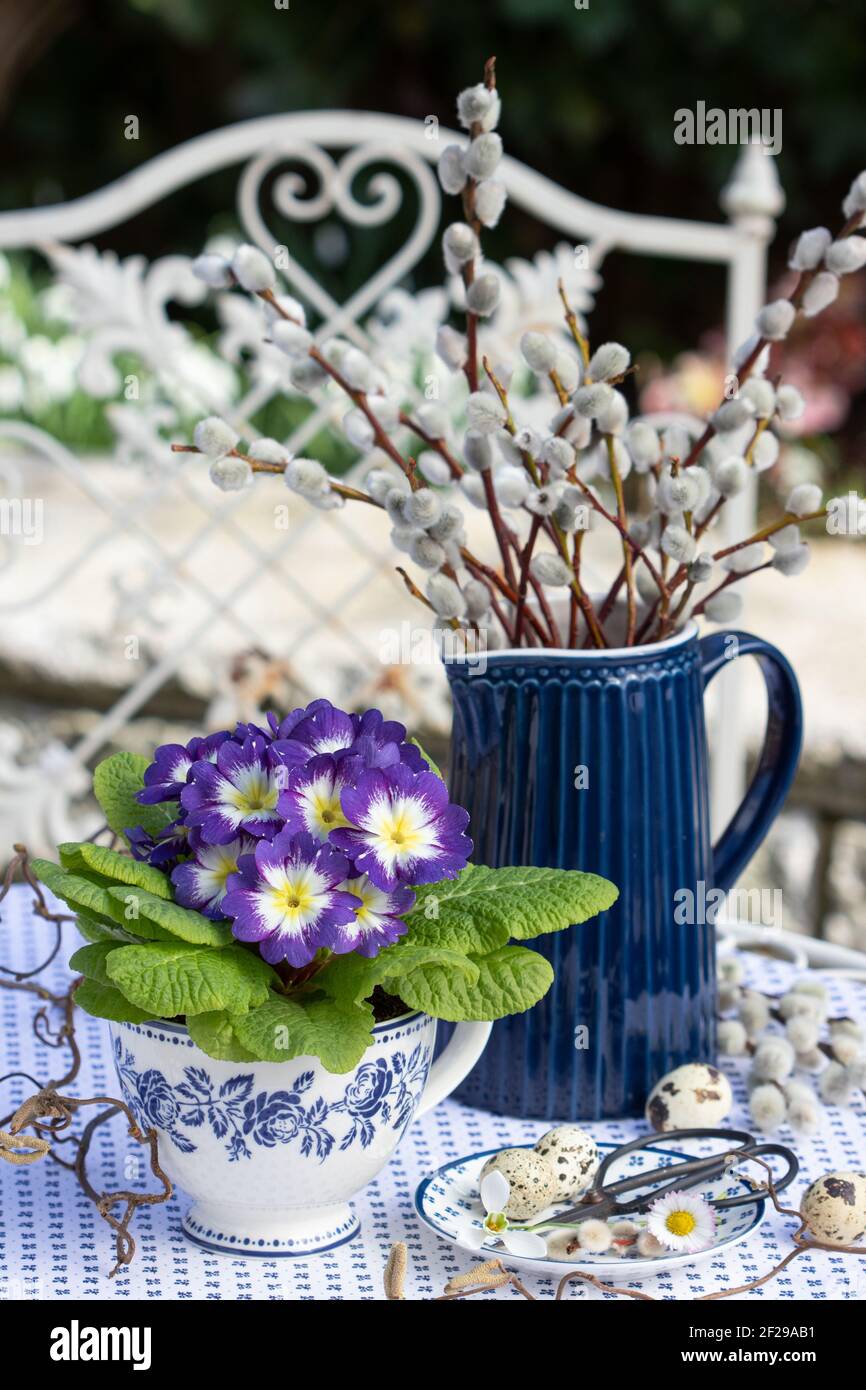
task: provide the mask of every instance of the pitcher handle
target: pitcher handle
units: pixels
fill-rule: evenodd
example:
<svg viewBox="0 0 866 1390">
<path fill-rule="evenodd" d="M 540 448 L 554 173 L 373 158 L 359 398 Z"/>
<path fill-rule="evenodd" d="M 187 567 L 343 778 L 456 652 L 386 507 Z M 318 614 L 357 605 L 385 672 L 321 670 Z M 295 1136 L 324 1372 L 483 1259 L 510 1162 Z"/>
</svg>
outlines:
<svg viewBox="0 0 866 1390">
<path fill-rule="evenodd" d="M 767 690 L 768 714 L 764 743 L 754 776 L 741 804 L 712 851 L 714 886 L 726 891 L 732 886 L 766 835 L 787 795 L 798 764 L 802 741 L 802 709 L 798 682 L 788 661 L 776 648 L 756 636 L 742 632 L 722 631 L 702 638 L 700 642 L 704 689 L 716 673 L 730 661 L 744 655 L 755 655 L 763 675 Z"/>
<path fill-rule="evenodd" d="M 492 1022 L 462 1022 L 457 1024 L 447 1045 L 433 1064 L 415 1116 L 417 1118 L 428 1112 L 449 1096 L 476 1064 L 484 1050 L 492 1029 Z"/>
</svg>

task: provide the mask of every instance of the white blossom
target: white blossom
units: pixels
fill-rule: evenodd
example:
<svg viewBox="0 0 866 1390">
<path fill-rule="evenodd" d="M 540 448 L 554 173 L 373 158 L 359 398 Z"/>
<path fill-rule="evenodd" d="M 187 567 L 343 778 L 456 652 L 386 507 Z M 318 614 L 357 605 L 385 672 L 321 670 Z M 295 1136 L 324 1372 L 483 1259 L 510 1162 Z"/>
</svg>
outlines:
<svg viewBox="0 0 866 1390">
<path fill-rule="evenodd" d="M 229 453 L 236 447 L 239 441 L 239 436 L 233 428 L 218 416 L 210 416 L 198 422 L 194 429 L 193 440 L 200 452 L 211 458 L 217 458 Z"/>
<path fill-rule="evenodd" d="M 692 470 L 684 470 L 676 476 L 669 472 L 663 475 L 659 482 L 657 497 L 660 509 L 667 514 L 678 512 L 691 512 L 700 500 L 700 488 L 696 479 L 691 476 Z"/>
<path fill-rule="evenodd" d="M 395 526 L 404 527 L 412 526 L 407 509 L 411 494 L 411 488 L 407 489 L 397 486 L 392 488 L 386 493 L 384 501 L 385 510 Z"/>
<path fill-rule="evenodd" d="M 732 364 L 735 370 L 739 370 L 750 357 L 760 342 L 759 334 L 753 334 L 736 349 L 732 357 Z M 753 366 L 753 370 L 760 375 L 765 372 L 769 359 L 769 345 L 764 345 L 759 353 Z"/>
<path fill-rule="evenodd" d="M 734 551 L 722 559 L 721 563 L 723 568 L 730 573 L 739 574 L 747 573 L 762 563 L 765 556 L 764 542 L 757 542 Z"/>
<path fill-rule="evenodd" d="M 541 449 L 541 438 L 535 430 L 528 426 L 523 426 L 513 437 L 513 442 L 520 454 L 527 454 L 533 459 L 537 459 Z"/>
<path fill-rule="evenodd" d="M 753 407 L 751 402 L 743 396 L 739 396 L 722 403 L 712 416 L 712 422 L 716 430 L 721 433 L 728 433 L 740 428 L 753 418 Z"/>
<path fill-rule="evenodd" d="M 264 316 L 269 326 L 277 322 L 291 321 L 302 328 L 306 328 L 306 312 L 302 304 L 295 298 L 287 294 L 281 294 L 273 296 L 273 303 L 266 300 L 263 304 Z"/>
<path fill-rule="evenodd" d="M 715 563 L 712 555 L 708 552 L 700 552 L 688 567 L 688 581 L 693 584 L 702 584 L 708 582 L 711 577 Z"/>
<path fill-rule="evenodd" d="M 486 434 L 493 434 L 504 425 L 507 418 L 506 408 L 497 396 L 487 391 L 476 391 L 469 395 L 466 405 L 467 419 L 473 429 Z"/>
<path fill-rule="evenodd" d="M 413 414 L 413 418 L 430 437 L 436 439 L 445 438 L 448 433 L 449 417 L 443 406 L 433 401 L 428 401 L 419 405 Z"/>
<path fill-rule="evenodd" d="M 394 430 L 400 422 L 400 411 L 398 401 L 380 392 L 375 392 L 367 397 L 366 403 L 368 408 L 381 428 L 387 432 Z"/>
<path fill-rule="evenodd" d="M 628 349 L 616 342 L 608 342 L 601 345 L 593 354 L 588 365 L 588 375 L 594 381 L 602 381 L 620 377 L 628 369 L 631 359 Z"/>
<path fill-rule="evenodd" d="M 439 454 L 432 450 L 424 450 L 419 455 L 416 461 L 419 468 L 429 483 L 438 486 L 444 486 L 451 482 L 451 471 L 447 463 Z"/>
<path fill-rule="evenodd" d="M 770 1019 L 769 1004 L 765 996 L 755 990 L 747 989 L 744 993 L 739 1005 L 738 1016 L 746 1028 L 750 1038 L 756 1037 L 768 1024 Z"/>
<path fill-rule="evenodd" d="M 475 258 L 479 250 L 477 238 L 471 227 L 464 222 L 454 222 L 443 232 L 442 245 L 446 266 L 450 273 L 459 273 L 462 266 Z"/>
<path fill-rule="evenodd" d="M 859 1040 L 842 1032 L 832 1032 L 831 1037 L 831 1047 L 835 1059 L 847 1068 L 860 1056 L 860 1044 Z"/>
<path fill-rule="evenodd" d="M 721 1054 L 728 1056 L 743 1056 L 747 1049 L 747 1034 L 744 1026 L 737 1018 L 719 1021 L 717 1035 L 718 1047 Z"/>
<path fill-rule="evenodd" d="M 677 525 L 667 525 L 661 537 L 661 550 L 679 564 L 688 564 L 694 559 L 697 549 L 695 540 L 685 528 Z"/>
<path fill-rule="evenodd" d="M 796 314 L 796 310 L 793 304 L 787 299 L 779 299 L 766 305 L 759 313 L 756 320 L 756 328 L 759 335 L 771 341 L 779 341 L 786 337 L 794 321 Z"/>
<path fill-rule="evenodd" d="M 622 432 L 628 421 L 628 404 L 621 392 L 613 390 L 611 401 L 599 411 L 596 417 L 596 425 L 599 431 L 605 434 L 617 435 Z M 631 461 L 629 455 L 629 469 Z"/>
<path fill-rule="evenodd" d="M 476 429 L 468 429 L 464 437 L 463 446 L 463 458 L 466 466 L 477 472 L 481 472 L 492 467 L 493 461 L 493 447 L 490 435 L 483 433 Z"/>
<path fill-rule="evenodd" d="M 342 421 L 342 426 L 348 441 L 362 452 L 368 452 L 373 446 L 375 442 L 375 431 L 367 416 L 358 408 L 348 411 Z"/>
<path fill-rule="evenodd" d="M 236 282 L 229 262 L 224 256 L 214 253 L 203 253 L 194 259 L 191 265 L 192 272 L 200 280 L 211 288 L 220 289 L 229 287 Z"/>
<path fill-rule="evenodd" d="M 783 550 L 798 546 L 801 542 L 799 527 L 793 523 L 778 530 L 768 537 L 769 544 L 775 550 Z"/>
<path fill-rule="evenodd" d="M 531 486 L 530 480 L 524 469 L 511 465 L 504 465 L 497 470 L 493 478 L 496 495 L 501 506 L 508 508 L 520 507 L 527 498 Z"/>
<path fill-rule="evenodd" d="M 243 490 L 253 482 L 253 472 L 251 466 L 246 460 L 231 456 L 224 456 L 212 460 L 209 471 L 210 480 L 222 491 L 230 492 Z"/>
<path fill-rule="evenodd" d="M 538 517 L 551 516 L 562 496 L 562 485 L 556 482 L 552 482 L 537 488 L 530 488 L 525 503 L 528 510 Z"/>
<path fill-rule="evenodd" d="M 297 324 L 288 320 L 278 319 L 273 324 L 270 330 L 270 337 L 275 346 L 289 357 L 295 359 L 306 357 L 313 342 L 313 336 L 309 331 Z"/>
<path fill-rule="evenodd" d="M 290 382 L 298 390 L 304 393 L 309 393 L 327 381 L 328 375 L 324 368 L 312 358 L 306 357 L 293 361 L 290 370 Z"/>
<path fill-rule="evenodd" d="M 449 542 L 461 542 L 464 530 L 464 519 L 462 511 L 454 505 L 448 504 L 443 507 L 440 517 L 428 527 L 428 534 L 443 545 Z"/>
<path fill-rule="evenodd" d="M 467 347 L 465 337 L 448 325 L 442 325 L 437 329 L 435 344 L 436 353 L 445 364 L 452 370 L 460 370 L 467 361 Z"/>
<path fill-rule="evenodd" d="M 604 382 L 599 382 L 580 387 L 574 394 L 574 405 L 577 413 L 588 419 L 594 418 L 611 403 L 614 393 L 612 388 Z"/>
<path fill-rule="evenodd" d="M 736 495 L 743 490 L 748 480 L 749 472 L 747 464 L 742 457 L 732 455 L 727 457 L 713 460 L 710 466 L 710 476 L 713 485 L 724 498 Z"/>
<path fill-rule="evenodd" d="M 370 496 L 381 505 L 385 504 L 386 498 L 390 492 L 395 491 L 408 493 L 410 489 L 409 482 L 404 475 L 382 468 L 373 468 L 366 475 L 364 481 L 367 490 Z"/>
<path fill-rule="evenodd" d="M 790 268 L 799 271 L 807 271 L 815 269 L 819 266 L 832 240 L 832 235 L 826 227 L 818 227 L 803 232 L 799 237 L 788 262 Z"/>
<path fill-rule="evenodd" d="M 575 451 L 573 445 L 566 439 L 555 435 L 548 438 L 541 447 L 541 460 L 549 467 L 551 477 L 556 478 L 562 477 L 573 465 L 575 460 Z"/>
<path fill-rule="evenodd" d="M 291 453 L 285 446 L 274 439 L 267 437 L 262 437 L 250 445 L 248 452 L 249 457 L 258 461 L 276 464 L 287 464 L 292 458 Z"/>
<path fill-rule="evenodd" d="M 850 219 L 855 213 L 866 211 L 866 170 L 857 175 L 850 186 L 849 192 L 841 206 L 846 219 Z"/>
<path fill-rule="evenodd" d="M 828 249 L 825 256 L 825 264 L 828 270 L 838 275 L 846 274 L 859 270 L 866 262 L 866 238 L 853 235 L 833 243 Z"/>
<path fill-rule="evenodd" d="M 466 601 L 458 585 L 449 576 L 438 574 L 431 577 L 426 586 L 426 595 L 438 617 L 449 619 L 463 617 L 466 611 Z"/>
<path fill-rule="evenodd" d="M 409 553 L 413 561 L 422 569 L 433 571 L 439 570 L 446 562 L 446 553 L 442 545 L 426 534 L 421 534 L 414 539 Z"/>
<path fill-rule="evenodd" d="M 460 480 L 460 489 L 472 505 L 482 510 L 487 510 L 487 502 L 485 490 L 480 476 L 472 473 L 466 473 Z"/>
<path fill-rule="evenodd" d="M 410 555 L 415 542 L 421 534 L 416 528 L 405 525 L 395 525 L 390 532 L 391 543 L 396 550 Z"/>
<path fill-rule="evenodd" d="M 416 525 L 425 530 L 436 522 L 442 514 L 442 504 L 438 495 L 429 488 L 419 488 L 408 495 L 405 505 L 405 515 L 409 523 Z"/>
<path fill-rule="evenodd" d="M 353 390 L 365 393 L 370 392 L 374 386 L 376 373 L 373 364 L 367 355 L 357 348 L 351 347 L 342 356 L 340 369 L 341 374 Z"/>
<path fill-rule="evenodd" d="M 734 621 L 739 615 L 742 608 L 742 600 L 741 596 L 729 590 L 724 590 L 705 602 L 704 611 L 707 618 L 714 622 L 720 623 Z"/>
<path fill-rule="evenodd" d="M 784 384 L 777 389 L 776 398 L 776 406 L 779 417 L 784 421 L 789 421 L 797 419 L 802 415 L 805 408 L 804 397 L 797 387 L 789 384 Z"/>
<path fill-rule="evenodd" d="M 488 317 L 496 310 L 500 297 L 500 282 L 495 274 L 487 273 L 476 278 L 468 288 L 466 294 L 466 303 L 468 310 L 480 317 Z"/>
<path fill-rule="evenodd" d="M 494 91 L 482 83 L 463 89 L 459 94 L 457 100 L 457 112 L 460 123 L 465 129 L 469 130 L 473 124 L 479 124 L 490 110 L 493 101 Z"/>
<path fill-rule="evenodd" d="M 490 590 L 482 581 L 471 579 L 465 585 L 463 591 L 467 612 L 469 619 L 476 622 L 485 617 L 490 609 Z"/>
<path fill-rule="evenodd" d="M 759 473 L 763 472 L 773 466 L 777 460 L 779 452 L 779 441 L 776 435 L 770 430 L 764 430 L 759 436 L 752 447 L 752 460 L 754 469 Z"/>
<path fill-rule="evenodd" d="M 463 166 L 467 173 L 479 182 L 488 179 L 495 173 L 502 156 L 502 139 L 496 132 L 484 132 L 471 141 L 463 157 Z"/>
<path fill-rule="evenodd" d="M 830 1061 L 818 1080 L 818 1089 L 823 1100 L 830 1105 L 845 1105 L 851 1098 L 853 1091 L 853 1082 L 845 1067 L 835 1061 Z"/>
<path fill-rule="evenodd" d="M 749 1103 L 750 1114 L 757 1128 L 764 1132 L 773 1132 L 785 1122 L 787 1108 L 784 1094 L 774 1083 L 758 1085 L 750 1094 Z"/>
<path fill-rule="evenodd" d="M 534 578 L 544 586 L 555 587 L 563 587 L 570 586 L 574 577 L 572 569 L 561 556 L 551 553 L 541 552 L 533 556 L 530 565 L 530 570 Z"/>
<path fill-rule="evenodd" d="M 625 442 L 637 473 L 645 473 L 653 465 L 659 462 L 661 457 L 661 445 L 657 431 L 646 422 L 636 421 L 630 425 L 626 433 Z"/>
<path fill-rule="evenodd" d="M 529 367 L 536 375 L 546 376 L 553 370 L 557 355 L 557 348 L 553 341 L 544 333 L 530 331 L 523 334 L 520 340 L 520 350 L 524 360 Z"/>
<path fill-rule="evenodd" d="M 808 544 L 804 542 L 795 546 L 776 551 L 772 562 L 773 568 L 786 577 L 790 577 L 800 574 L 807 566 L 810 556 L 810 550 Z"/>
<path fill-rule="evenodd" d="M 273 289 L 276 282 L 276 274 L 271 260 L 258 248 L 250 244 L 242 244 L 235 250 L 231 264 L 232 271 L 239 284 L 249 292 L 256 293 Z"/>
<path fill-rule="evenodd" d="M 581 376 L 581 365 L 573 354 L 560 349 L 557 353 L 554 365 L 554 370 L 561 386 L 567 394 L 573 393 L 579 385 Z"/>
<path fill-rule="evenodd" d="M 752 376 L 744 384 L 740 391 L 740 397 L 746 401 L 754 415 L 760 419 L 770 418 L 776 407 L 776 392 L 773 384 L 762 377 Z"/>
<path fill-rule="evenodd" d="M 666 458 L 684 461 L 690 452 L 691 446 L 691 441 L 687 432 L 682 426 L 672 425 L 665 429 L 662 436 L 663 453 Z"/>
<path fill-rule="evenodd" d="M 839 282 L 837 277 L 829 271 L 823 271 L 818 274 L 805 290 L 801 303 L 803 313 L 808 317 L 814 317 L 836 300 L 839 290 Z"/>
<path fill-rule="evenodd" d="M 463 153 L 460 147 L 452 143 L 444 148 L 439 157 L 437 169 L 439 180 L 444 192 L 450 195 L 457 195 L 462 191 L 466 183 L 467 177 L 463 162 Z"/>
<path fill-rule="evenodd" d="M 329 487 L 330 480 L 324 467 L 316 460 L 296 456 L 288 465 L 284 477 L 287 488 L 310 500 Z"/>
<path fill-rule="evenodd" d="M 818 1020 L 808 1015 L 795 1015 L 786 1021 L 785 1030 L 786 1037 L 797 1053 L 809 1051 L 817 1045 L 820 1037 L 820 1025 Z"/>
<path fill-rule="evenodd" d="M 505 185 L 500 181 L 493 179 L 488 179 L 478 184 L 475 195 L 475 214 L 482 225 L 491 228 L 495 227 L 498 223 L 504 210 L 507 200 L 507 191 Z"/>
<path fill-rule="evenodd" d="M 762 1081 L 773 1081 L 782 1082 L 791 1074 L 795 1065 L 795 1050 L 786 1038 L 775 1036 L 767 1036 L 759 1042 L 752 1060 L 752 1075 Z"/>
</svg>

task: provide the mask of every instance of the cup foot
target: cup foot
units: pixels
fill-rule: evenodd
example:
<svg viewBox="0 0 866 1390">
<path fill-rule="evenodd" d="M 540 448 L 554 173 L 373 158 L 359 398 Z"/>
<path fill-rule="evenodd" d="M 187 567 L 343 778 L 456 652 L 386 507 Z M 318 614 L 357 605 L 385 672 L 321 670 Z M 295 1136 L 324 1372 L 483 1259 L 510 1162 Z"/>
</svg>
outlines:
<svg viewBox="0 0 866 1390">
<path fill-rule="evenodd" d="M 240 1258 L 304 1258 L 333 1249 L 353 1239 L 360 1229 L 359 1219 L 347 1203 L 301 1211 L 264 1213 L 260 1216 L 247 1212 L 195 1202 L 183 1218 L 182 1229 L 188 1239 L 208 1251 Z"/>
</svg>

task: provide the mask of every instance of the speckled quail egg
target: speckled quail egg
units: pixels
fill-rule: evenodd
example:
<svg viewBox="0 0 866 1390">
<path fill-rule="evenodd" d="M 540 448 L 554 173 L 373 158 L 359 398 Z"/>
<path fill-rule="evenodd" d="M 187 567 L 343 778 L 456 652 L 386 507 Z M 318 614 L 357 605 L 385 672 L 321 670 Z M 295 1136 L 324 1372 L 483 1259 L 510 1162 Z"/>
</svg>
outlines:
<svg viewBox="0 0 866 1390">
<path fill-rule="evenodd" d="M 658 1132 L 690 1128 L 711 1128 L 720 1126 L 732 1109 L 733 1099 L 730 1082 L 718 1069 L 708 1063 L 690 1063 L 677 1068 L 661 1079 L 652 1090 L 646 1104 L 646 1120 Z"/>
<path fill-rule="evenodd" d="M 581 1195 L 589 1185 L 599 1165 L 599 1153 L 595 1142 L 589 1134 L 575 1124 L 563 1124 L 548 1131 L 536 1142 L 535 1151 L 547 1161 L 554 1175 L 557 1198 L 567 1200 Z"/>
<path fill-rule="evenodd" d="M 833 1245 L 849 1245 L 858 1243 L 866 1230 L 866 1173 L 850 1171 L 835 1171 L 824 1175 L 811 1184 L 801 1202 L 800 1211 L 810 1233 L 819 1240 Z"/>
<path fill-rule="evenodd" d="M 509 1183 L 509 1198 L 504 1208 L 504 1214 L 510 1219 L 520 1221 L 531 1219 L 555 1200 L 555 1185 L 552 1172 L 547 1161 L 532 1149 L 512 1148 L 499 1151 L 486 1162 L 480 1176 L 482 1180 L 490 1172 L 499 1171 Z"/>
</svg>

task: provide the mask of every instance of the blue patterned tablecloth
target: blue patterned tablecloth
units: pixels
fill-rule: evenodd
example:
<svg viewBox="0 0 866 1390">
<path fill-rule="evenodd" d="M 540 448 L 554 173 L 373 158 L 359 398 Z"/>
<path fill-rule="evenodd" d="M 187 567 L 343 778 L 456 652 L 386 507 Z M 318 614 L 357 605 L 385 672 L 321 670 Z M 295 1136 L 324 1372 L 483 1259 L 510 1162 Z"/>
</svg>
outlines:
<svg viewBox="0 0 866 1390">
<path fill-rule="evenodd" d="M 448 1278 L 471 1265 L 471 1257 L 453 1249 L 419 1224 L 412 1201 L 418 1182 L 443 1163 L 474 1151 L 534 1141 L 547 1126 L 499 1117 L 448 1101 L 411 1127 L 391 1164 L 354 1202 L 363 1226 L 357 1239 L 331 1253 L 306 1260 L 245 1260 L 207 1254 L 188 1242 L 180 1231 L 180 1216 L 188 1200 L 177 1192 L 167 1204 L 138 1210 L 133 1227 L 138 1247 L 134 1261 L 111 1281 L 106 1277 L 113 1264 L 113 1237 L 71 1174 L 49 1159 L 24 1167 L 0 1162 L 0 1298 L 369 1300 L 382 1298 L 382 1271 L 392 1242 L 407 1242 L 410 1268 L 406 1291 L 409 1299 L 427 1299 L 441 1292 Z M 686 1300 L 759 1277 L 789 1248 L 785 1236 L 791 1225 L 771 1211 L 759 1230 L 742 1245 L 700 1265 L 634 1280 L 624 1263 L 621 1281 L 659 1298 Z M 866 1168 L 866 1108 L 827 1108 L 819 1134 L 807 1139 L 783 1128 L 776 1137 L 792 1145 L 801 1159 L 801 1176 L 786 1197 L 794 1207 L 808 1182 L 828 1170 Z M 753 1300 L 866 1298 L 866 1260 L 823 1252 L 802 1255 L 777 1278 L 745 1297 Z M 32 1034 L 34 999 L 26 994 L 0 989 L 0 1075 L 19 1069 L 43 1080 L 58 1073 L 66 1055 L 40 1047 Z M 0 910 L 0 962 L 23 970 L 36 965 L 53 937 L 50 929 L 31 913 L 29 893 L 16 888 Z M 131 1154 L 121 1117 L 98 1129 L 89 1164 L 93 1183 L 102 1190 L 147 1185 L 138 1150 Z M 81 1095 L 117 1094 L 106 1024 L 79 1013 L 78 1026 L 84 1061 L 74 1092 Z M 832 977 L 833 1012 L 866 1018 L 866 984 Z M 791 966 L 748 956 L 754 983 L 775 994 L 793 979 Z M 749 1129 L 744 1083 L 745 1061 L 725 1062 L 737 1099 L 729 1124 Z M 588 1125 L 597 1139 L 620 1143 L 646 1130 L 636 1120 Z M 0 1115 L 6 1114 L 33 1089 L 17 1079 L 0 1087 Z M 68 975 L 63 962 L 78 936 L 68 926 L 66 948 L 47 974 L 50 987 L 61 990 Z M 523 1276 L 536 1297 L 553 1298 L 556 1280 Z M 579 1284 L 567 1296 L 587 1301 L 614 1296 Z M 520 1298 L 509 1288 L 485 1297 Z"/>
</svg>

